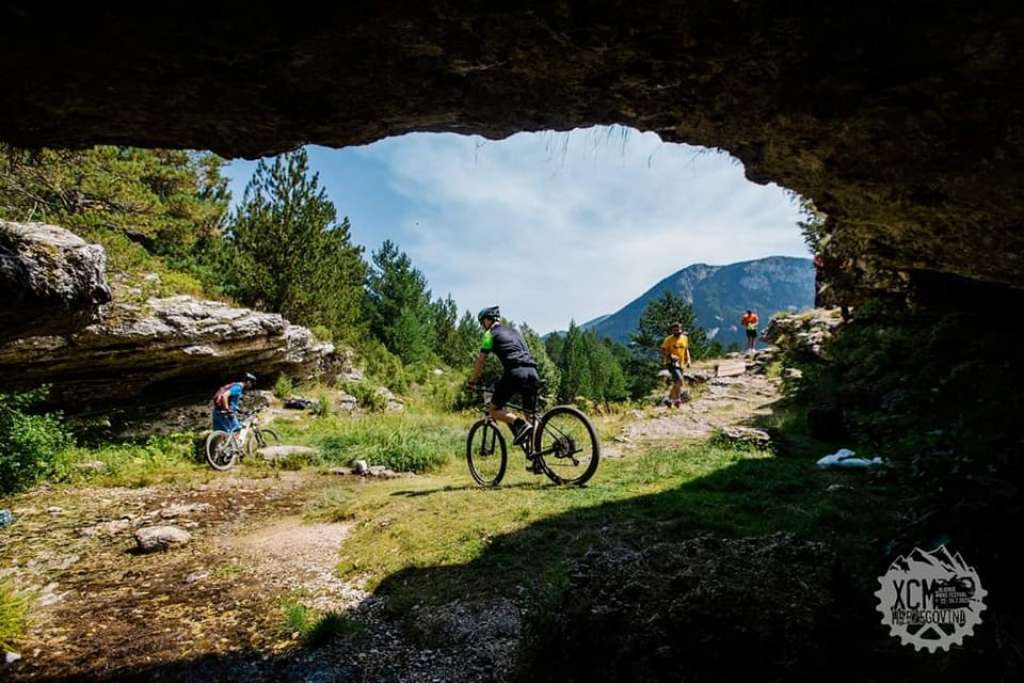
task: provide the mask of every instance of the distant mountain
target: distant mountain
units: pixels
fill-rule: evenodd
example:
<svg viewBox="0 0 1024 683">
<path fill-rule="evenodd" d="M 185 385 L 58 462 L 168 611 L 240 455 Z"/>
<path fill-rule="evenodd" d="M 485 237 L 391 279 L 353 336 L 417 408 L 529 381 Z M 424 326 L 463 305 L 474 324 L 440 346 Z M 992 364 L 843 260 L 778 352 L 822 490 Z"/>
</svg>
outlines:
<svg viewBox="0 0 1024 683">
<path fill-rule="evenodd" d="M 739 325 L 739 318 L 749 308 L 758 313 L 763 327 L 771 315 L 780 311 L 794 311 L 812 307 L 814 298 L 814 270 L 812 260 L 804 258 L 773 256 L 760 259 L 721 266 L 698 264 L 691 265 L 662 280 L 617 312 L 599 317 L 582 324 L 582 328 L 596 330 L 599 335 L 625 343 L 636 329 L 642 313 L 649 302 L 662 296 L 664 291 L 670 290 L 693 304 L 698 324 L 705 328 L 710 336 L 725 345 L 733 341 L 743 342 L 744 334 Z"/>
</svg>

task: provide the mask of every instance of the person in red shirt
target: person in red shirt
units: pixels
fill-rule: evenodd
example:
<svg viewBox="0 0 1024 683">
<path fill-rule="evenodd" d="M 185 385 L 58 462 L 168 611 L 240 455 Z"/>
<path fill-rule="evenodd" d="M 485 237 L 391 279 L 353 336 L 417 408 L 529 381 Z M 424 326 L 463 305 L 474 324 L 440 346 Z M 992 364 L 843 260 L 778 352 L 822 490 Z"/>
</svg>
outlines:
<svg viewBox="0 0 1024 683">
<path fill-rule="evenodd" d="M 758 317 L 756 313 L 748 309 L 745 314 L 741 318 L 741 325 L 744 329 L 746 333 L 747 345 L 747 351 L 752 353 L 755 349 L 756 341 L 758 330 Z"/>
</svg>

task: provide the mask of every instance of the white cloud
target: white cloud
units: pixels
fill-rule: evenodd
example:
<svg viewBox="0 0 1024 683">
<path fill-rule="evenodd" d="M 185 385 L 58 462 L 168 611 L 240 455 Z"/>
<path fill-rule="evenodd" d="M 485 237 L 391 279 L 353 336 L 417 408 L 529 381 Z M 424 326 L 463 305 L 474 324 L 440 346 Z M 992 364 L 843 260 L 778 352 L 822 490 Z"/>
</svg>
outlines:
<svg viewBox="0 0 1024 683">
<path fill-rule="evenodd" d="M 806 255 L 796 224 L 798 208 L 780 187 L 755 185 L 744 178 L 741 165 L 728 154 L 662 142 L 655 134 L 598 127 L 564 134 L 520 134 L 499 142 L 463 136 L 418 134 L 383 141 L 358 151 L 387 167 L 392 189 L 408 200 L 410 208 L 398 230 L 390 234 L 426 274 L 436 295 L 451 291 L 461 306 L 474 309 L 497 302 L 511 319 L 525 320 L 542 332 L 565 327 L 572 316 L 579 322 L 617 309 L 663 277 L 694 262 L 726 263 L 776 254 Z"/>
</svg>

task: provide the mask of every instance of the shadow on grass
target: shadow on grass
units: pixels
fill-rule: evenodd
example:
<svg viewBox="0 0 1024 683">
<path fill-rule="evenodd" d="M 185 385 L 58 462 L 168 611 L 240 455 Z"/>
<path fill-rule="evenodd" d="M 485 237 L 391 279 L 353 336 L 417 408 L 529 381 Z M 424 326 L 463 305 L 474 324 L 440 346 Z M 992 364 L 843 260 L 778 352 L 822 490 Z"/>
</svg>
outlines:
<svg viewBox="0 0 1024 683">
<path fill-rule="evenodd" d="M 444 486 L 431 489 L 417 490 L 406 490 L 396 491 L 390 494 L 391 496 L 413 498 L 430 496 L 441 493 L 472 491 L 487 492 L 513 489 L 526 490 L 539 490 L 561 488 L 545 480 L 532 482 L 521 482 L 509 484 L 503 484 L 499 487 L 484 487 L 477 485 Z"/>
<path fill-rule="evenodd" d="M 376 592 L 388 597 L 390 606 L 399 613 L 416 604 L 440 604 L 456 598 L 484 600 L 544 593 L 546 584 L 556 585 L 571 561 L 592 549 L 620 545 L 638 549 L 661 542 L 682 540 L 709 533 L 730 537 L 765 535 L 781 531 L 795 533 L 798 537 L 842 543 L 851 555 L 877 567 L 877 548 L 890 538 L 894 527 L 892 491 L 887 483 L 858 473 L 829 473 L 815 470 L 814 460 L 806 457 L 751 457 L 666 491 L 579 507 L 539 520 L 515 531 L 493 537 L 481 555 L 467 564 L 405 568 L 383 579 Z M 695 452 L 696 448 L 679 451 L 665 451 L 649 456 L 650 471 L 624 486 L 637 490 L 655 487 L 662 474 L 661 467 Z M 547 495 L 572 495 L 571 489 L 523 483 L 521 489 L 545 489 Z M 391 494 L 414 496 L 471 489 L 475 487 L 445 487 L 428 491 L 402 491 Z M 601 489 L 600 470 L 592 488 Z"/>
</svg>

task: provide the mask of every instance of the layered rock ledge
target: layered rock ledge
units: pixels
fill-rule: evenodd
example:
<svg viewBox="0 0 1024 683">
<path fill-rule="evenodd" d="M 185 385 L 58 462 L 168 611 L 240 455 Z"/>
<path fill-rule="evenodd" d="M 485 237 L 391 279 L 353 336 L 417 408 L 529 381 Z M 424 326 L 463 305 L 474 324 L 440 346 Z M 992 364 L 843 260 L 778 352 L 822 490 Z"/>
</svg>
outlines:
<svg viewBox="0 0 1024 683">
<path fill-rule="evenodd" d="M 218 385 L 248 371 L 268 379 L 281 372 L 302 379 L 316 375 L 338 359 L 333 344 L 318 341 L 308 329 L 291 324 L 278 314 L 265 313 L 184 295 L 135 303 L 117 302 L 106 307 L 101 321 L 72 334 L 29 337 L 0 345 L 0 383 L 6 388 L 25 389 L 51 383 L 51 400 L 74 412 L 98 404 L 141 401 L 147 403 L 172 402 L 178 395 L 204 389 L 211 395 Z"/>
</svg>

